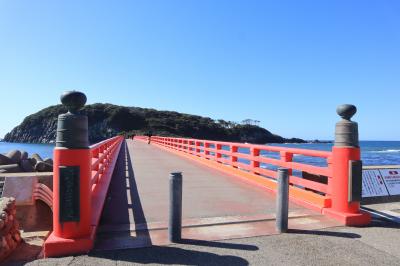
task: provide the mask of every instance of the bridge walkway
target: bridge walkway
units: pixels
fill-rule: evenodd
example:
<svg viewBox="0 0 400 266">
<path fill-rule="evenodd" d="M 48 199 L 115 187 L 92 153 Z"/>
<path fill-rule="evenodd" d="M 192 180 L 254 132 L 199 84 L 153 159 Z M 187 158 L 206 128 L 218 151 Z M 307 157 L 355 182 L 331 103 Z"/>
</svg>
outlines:
<svg viewBox="0 0 400 266">
<path fill-rule="evenodd" d="M 109 189 L 98 232 L 96 244 L 96 250 L 104 250 L 139 247 L 168 244 L 167 228 L 169 205 L 169 173 L 176 171 L 183 171 L 183 227 L 182 237 L 186 239 L 196 239 L 205 241 L 275 234 L 274 226 L 275 196 L 264 189 L 237 178 L 188 160 L 154 146 L 138 140 L 128 140 L 122 146 Z M 294 203 L 290 203 L 289 214 L 289 228 L 306 229 L 314 229 L 325 228 L 338 225 L 337 223 L 313 211 L 304 208 Z"/>
</svg>

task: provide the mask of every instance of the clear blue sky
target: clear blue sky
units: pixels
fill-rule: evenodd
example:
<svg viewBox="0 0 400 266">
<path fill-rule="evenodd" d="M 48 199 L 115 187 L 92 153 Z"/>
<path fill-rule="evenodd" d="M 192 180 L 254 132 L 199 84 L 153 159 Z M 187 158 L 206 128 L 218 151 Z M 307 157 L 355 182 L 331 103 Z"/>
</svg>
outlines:
<svg viewBox="0 0 400 266">
<path fill-rule="evenodd" d="M 0 137 L 9 131 L 28 115 L 48 106 L 59 103 L 59 93 L 69 89 L 83 90 L 87 95 L 89 103 L 106 102 L 129 106 L 150 107 L 163 110 L 172 110 L 235 121 L 250 118 L 260 120 L 262 126 L 285 137 L 332 139 L 337 116 L 335 110 L 339 103 L 353 103 L 360 109 L 354 119 L 359 122 L 361 140 L 400 140 L 400 1 L 299 1 L 204 0 L 156 1 L 29 1 L 0 0 Z"/>
</svg>

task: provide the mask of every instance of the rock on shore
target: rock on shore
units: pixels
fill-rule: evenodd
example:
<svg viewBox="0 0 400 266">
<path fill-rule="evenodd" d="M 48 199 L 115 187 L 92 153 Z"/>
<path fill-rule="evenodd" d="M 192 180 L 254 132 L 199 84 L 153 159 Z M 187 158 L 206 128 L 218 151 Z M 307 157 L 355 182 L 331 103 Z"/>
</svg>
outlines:
<svg viewBox="0 0 400 266">
<path fill-rule="evenodd" d="M 29 154 L 27 152 L 18 150 L 13 150 L 5 154 L 0 154 L 0 173 L 8 173 L 31 172 L 53 172 L 53 160 L 50 158 L 42 159 L 40 155 L 35 153 L 29 158 Z"/>
</svg>

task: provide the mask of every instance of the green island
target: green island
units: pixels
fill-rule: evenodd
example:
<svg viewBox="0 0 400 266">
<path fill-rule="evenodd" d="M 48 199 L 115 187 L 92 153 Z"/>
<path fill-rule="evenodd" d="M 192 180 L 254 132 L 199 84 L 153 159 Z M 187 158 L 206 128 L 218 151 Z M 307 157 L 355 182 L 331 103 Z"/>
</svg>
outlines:
<svg viewBox="0 0 400 266">
<path fill-rule="evenodd" d="M 241 123 L 237 123 L 220 119 L 216 120 L 206 117 L 199 116 L 170 111 L 161 111 L 147 108 L 131 107 L 127 107 L 110 104 L 95 103 L 84 107 L 82 112 L 88 116 L 89 126 L 89 139 L 92 144 L 119 134 L 138 135 L 144 135 L 151 131 L 153 135 L 181 137 L 225 141 L 256 143 L 256 144 L 275 143 L 304 143 L 305 141 L 299 138 L 285 138 L 272 133 L 266 129 L 257 125 L 251 124 L 253 120 L 247 119 Z M 58 115 L 67 112 L 66 108 L 61 105 L 55 105 L 46 108 L 25 118 L 21 124 L 15 128 L 5 136 L 4 141 L 11 142 L 38 143 L 53 143 L 56 137 L 57 119 Z"/>
</svg>

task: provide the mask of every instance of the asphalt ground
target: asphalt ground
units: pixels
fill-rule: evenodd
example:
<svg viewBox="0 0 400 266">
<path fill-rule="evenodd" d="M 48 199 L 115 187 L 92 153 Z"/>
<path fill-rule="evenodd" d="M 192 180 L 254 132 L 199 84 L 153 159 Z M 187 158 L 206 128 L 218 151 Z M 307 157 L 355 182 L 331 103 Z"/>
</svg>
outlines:
<svg viewBox="0 0 400 266">
<path fill-rule="evenodd" d="M 292 231 L 285 234 L 220 241 L 206 241 L 186 240 L 181 244 L 165 246 L 155 246 L 146 248 L 93 252 L 87 255 L 39 260 L 27 263 L 27 265 L 166 265 L 400 265 L 400 248 L 399 224 L 385 221 L 374 220 L 370 226 L 357 228 L 353 227 L 339 227 L 320 230 L 306 230 Z M 7 264 L 10 265 L 25 265 L 23 262 Z"/>
</svg>

